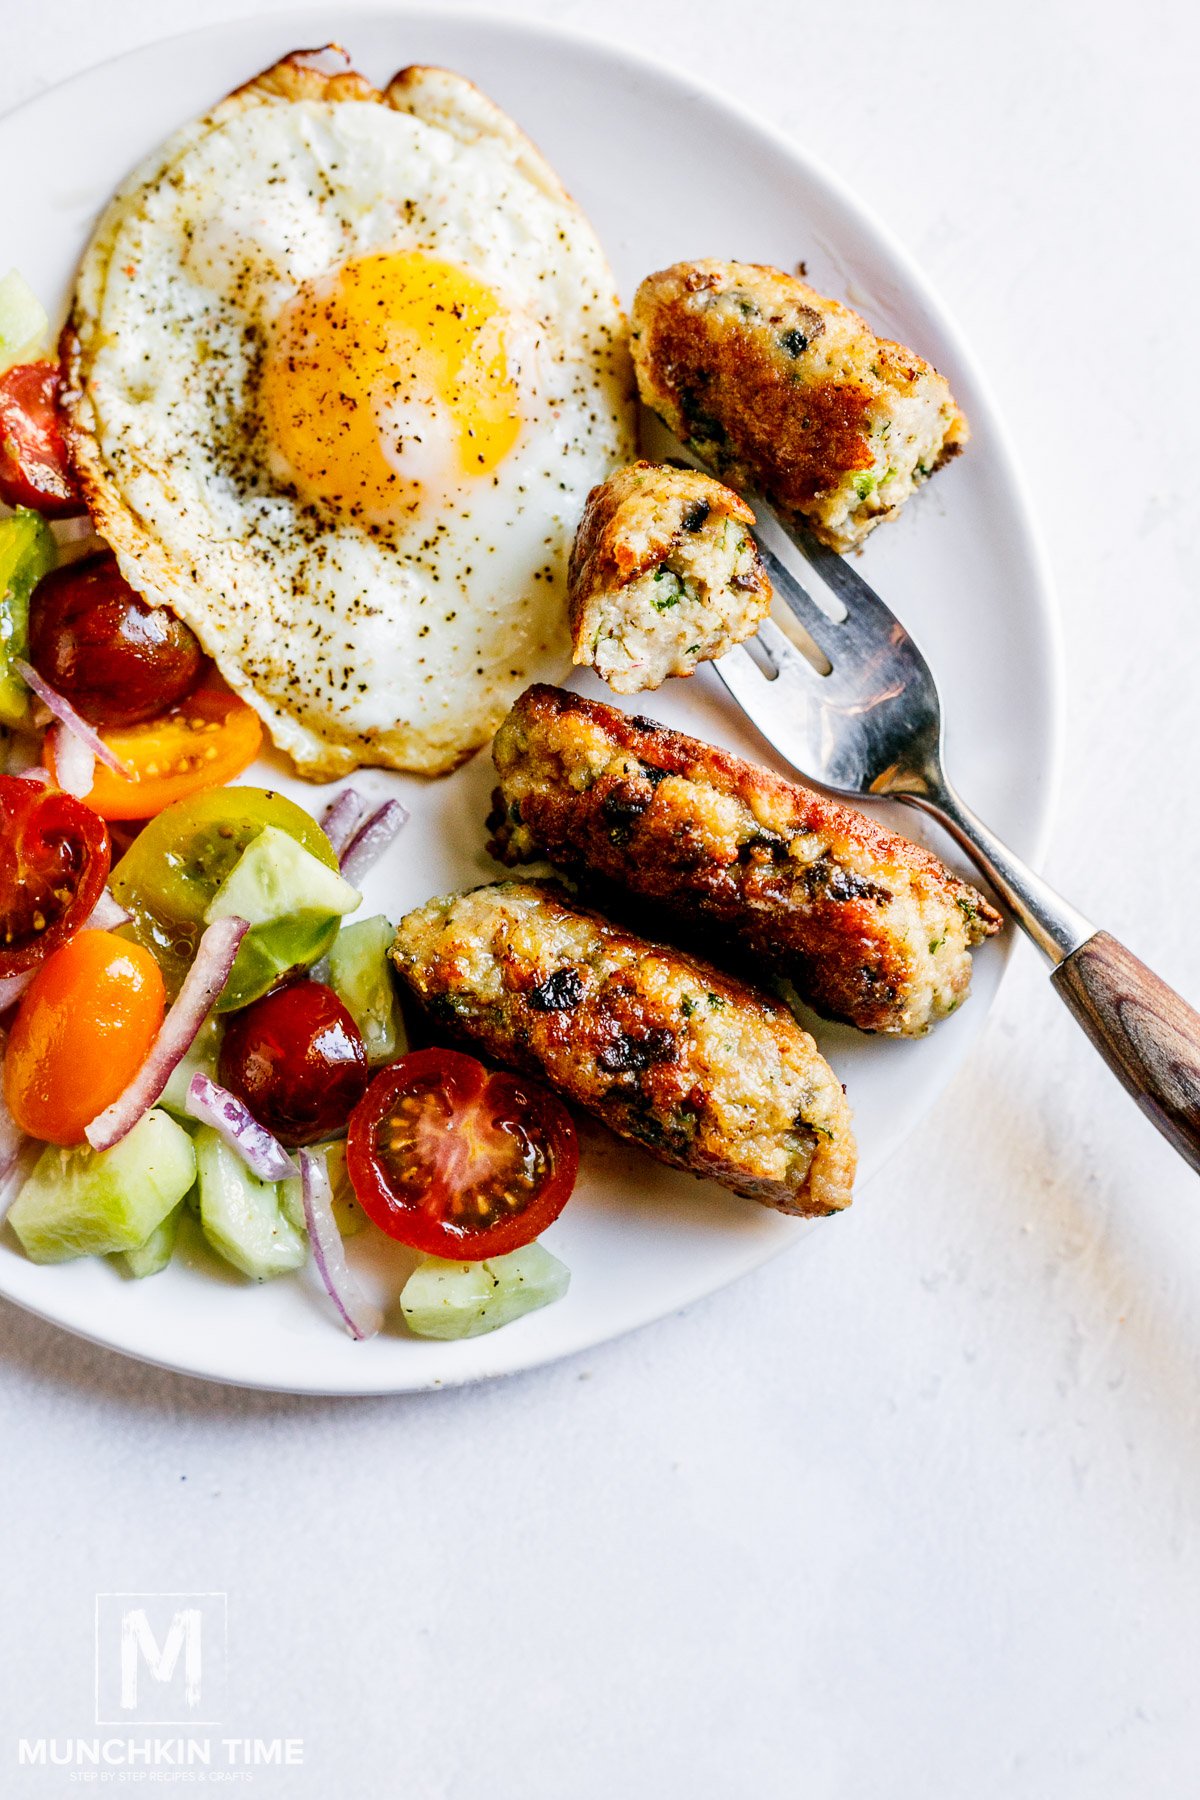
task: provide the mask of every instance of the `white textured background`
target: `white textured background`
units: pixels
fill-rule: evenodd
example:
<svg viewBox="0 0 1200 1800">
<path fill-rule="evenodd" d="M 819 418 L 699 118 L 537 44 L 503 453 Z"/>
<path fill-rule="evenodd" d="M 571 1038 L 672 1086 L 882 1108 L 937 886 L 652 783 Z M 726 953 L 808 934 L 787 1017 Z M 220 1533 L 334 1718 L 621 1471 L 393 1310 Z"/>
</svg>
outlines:
<svg viewBox="0 0 1200 1800">
<path fill-rule="evenodd" d="M 68 1777 L 16 1770 L 16 1737 L 88 1732 L 95 1590 L 229 1590 L 234 1683 L 229 1731 L 305 1737 L 306 1767 L 255 1784 L 285 1796 L 485 1800 L 791 1800 L 1180 1800 L 1200 1786 L 1200 1192 L 1106 1074 L 1022 948 L 983 1042 L 952 1089 L 839 1228 L 689 1312 L 569 1364 L 480 1389 L 404 1400 L 319 1402 L 238 1394 L 134 1366 L 0 1305 L 0 1510 L 5 1548 L 0 1628 L 0 1794 L 68 1792 Z M 725 7 L 712 0 L 524 0 L 511 13 L 573 22 L 717 81 L 802 141 L 861 192 L 916 254 L 979 353 L 1023 459 L 1060 590 L 1070 677 L 1067 758 L 1050 877 L 1193 998 L 1200 993 L 1194 752 L 1200 633 L 1197 621 L 1197 13 L 1179 0 L 1015 0 L 1000 8 L 933 0 L 812 8 L 775 0 Z M 150 36 L 271 6 L 260 0 L 0 0 L 0 108 Z"/>
</svg>

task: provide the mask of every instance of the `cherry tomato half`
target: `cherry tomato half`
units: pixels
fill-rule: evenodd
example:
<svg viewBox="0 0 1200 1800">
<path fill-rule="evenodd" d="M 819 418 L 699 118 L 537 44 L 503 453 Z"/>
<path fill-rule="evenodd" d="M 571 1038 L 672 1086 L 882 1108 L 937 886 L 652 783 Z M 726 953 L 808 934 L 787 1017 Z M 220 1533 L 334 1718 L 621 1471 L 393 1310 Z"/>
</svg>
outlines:
<svg viewBox="0 0 1200 1800">
<path fill-rule="evenodd" d="M 223 687 L 205 686 L 188 696 L 176 710 L 150 723 L 106 730 L 101 735 L 118 756 L 138 773 L 136 780 L 122 776 L 98 761 L 88 804 L 106 820 L 151 819 L 173 802 L 224 784 L 242 772 L 257 755 L 263 732 L 255 711 Z M 47 767 L 56 775 L 52 749 L 47 749 Z"/>
<path fill-rule="evenodd" d="M 323 830 L 303 808 L 281 794 L 253 787 L 234 786 L 196 795 L 164 810 L 140 832 L 112 873 L 112 893 L 132 914 L 131 933 L 155 954 L 172 993 L 177 991 L 194 956 L 208 906 L 247 846 L 269 825 L 287 833 L 326 867 L 337 868 L 337 856 Z M 330 949 L 340 925 L 337 917 L 299 915 L 253 928 L 245 936 L 217 1009 L 224 1012 L 255 1001 L 289 975 L 308 967 Z"/>
<path fill-rule="evenodd" d="M 226 1027 L 219 1058 L 219 1078 L 282 1143 L 291 1147 L 313 1143 L 342 1129 L 367 1087 L 368 1067 L 362 1037 L 351 1015 L 331 988 L 318 982 L 301 981 L 274 991 L 233 1015 Z"/>
<path fill-rule="evenodd" d="M 507 1253 L 536 1239 L 558 1217 L 573 1189 L 578 1171 L 578 1144 L 573 1124 L 562 1102 L 541 1086 L 509 1072 L 490 1072 L 474 1058 L 456 1051 L 435 1048 L 412 1052 L 378 1074 L 350 1119 L 346 1162 L 356 1197 L 370 1218 L 388 1235 L 419 1251 L 453 1260 L 482 1260 Z"/>
<path fill-rule="evenodd" d="M 106 932 L 87 930 L 49 956 L 24 993 L 12 1027 L 4 1063 L 4 1096 L 19 1128 L 42 1141 L 66 1146 L 82 1142 L 87 1124 L 122 1093 L 148 1055 L 164 1019 L 165 993 L 162 975 L 149 951 Z"/>
<path fill-rule="evenodd" d="M 70 701 L 85 719 L 97 726 L 127 726 L 158 718 L 184 699 L 196 685 L 204 669 L 203 651 L 190 628 L 167 609 L 147 605 L 122 577 L 113 553 L 101 550 L 47 574 L 34 591 L 29 616 L 29 660 L 47 682 Z"/>
<path fill-rule="evenodd" d="M 48 360 L 14 366 L 0 375 L 0 498 L 9 505 L 29 507 L 51 517 L 73 517 L 86 510 L 70 467 L 57 407 L 62 378 L 58 365 Z"/>
<path fill-rule="evenodd" d="M 110 848 L 106 826 L 93 810 L 76 799 L 27 779 L 0 775 L 0 978 L 21 973 L 33 968 L 80 930 L 102 894 L 110 870 Z"/>
</svg>

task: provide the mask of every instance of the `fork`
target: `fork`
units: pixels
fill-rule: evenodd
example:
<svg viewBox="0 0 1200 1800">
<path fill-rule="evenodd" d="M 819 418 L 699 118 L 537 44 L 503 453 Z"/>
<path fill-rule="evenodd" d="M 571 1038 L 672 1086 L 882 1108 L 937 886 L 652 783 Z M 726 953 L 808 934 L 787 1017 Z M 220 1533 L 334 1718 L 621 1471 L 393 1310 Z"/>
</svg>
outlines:
<svg viewBox="0 0 1200 1800">
<path fill-rule="evenodd" d="M 942 768 L 942 711 L 937 684 L 923 655 L 896 616 L 846 560 L 782 519 L 755 494 L 750 502 L 776 524 L 846 612 L 838 622 L 759 537 L 759 548 L 776 592 L 811 640 L 804 653 L 769 615 L 759 627 L 756 642 L 766 670 L 742 644 L 713 664 L 726 688 L 768 742 L 799 771 L 839 797 L 884 796 L 906 802 L 933 816 L 967 852 L 1014 918 L 1053 965 L 1051 983 L 1138 1106 L 1193 1168 L 1200 1172 L 1200 1016 L 1123 945 L 1091 923 L 1010 850 L 959 797 Z"/>
</svg>

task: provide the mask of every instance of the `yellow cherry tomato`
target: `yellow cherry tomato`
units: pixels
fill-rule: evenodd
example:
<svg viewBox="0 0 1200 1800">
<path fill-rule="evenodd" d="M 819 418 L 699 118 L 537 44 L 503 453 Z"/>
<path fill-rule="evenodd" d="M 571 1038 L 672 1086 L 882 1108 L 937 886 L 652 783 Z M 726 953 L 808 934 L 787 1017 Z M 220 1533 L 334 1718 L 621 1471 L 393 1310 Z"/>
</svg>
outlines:
<svg viewBox="0 0 1200 1800">
<path fill-rule="evenodd" d="M 10 1033 L 4 1064 L 4 1097 L 19 1129 L 45 1142 L 68 1146 L 83 1141 L 86 1125 L 119 1096 L 145 1060 L 163 1023 L 166 987 L 155 959 L 141 946 L 104 931 L 84 931 L 48 957 L 24 993 Z"/>
<path fill-rule="evenodd" d="M 147 723 L 102 731 L 103 740 L 133 772 L 136 780 L 119 774 L 98 760 L 87 804 L 108 821 L 151 819 L 173 802 L 229 782 L 253 761 L 261 745 L 262 727 L 255 711 L 224 687 L 204 686 L 185 699 L 174 711 Z M 47 765 L 52 776 L 56 775 L 52 749 L 47 748 Z"/>
</svg>

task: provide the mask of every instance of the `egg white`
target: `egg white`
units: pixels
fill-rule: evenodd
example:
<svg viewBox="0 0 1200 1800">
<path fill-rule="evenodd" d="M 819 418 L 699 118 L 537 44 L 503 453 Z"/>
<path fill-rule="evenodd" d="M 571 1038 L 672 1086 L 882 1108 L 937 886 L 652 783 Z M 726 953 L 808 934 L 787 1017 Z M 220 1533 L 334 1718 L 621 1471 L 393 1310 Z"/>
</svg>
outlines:
<svg viewBox="0 0 1200 1800">
<path fill-rule="evenodd" d="M 382 95 L 356 77 L 323 78 L 301 59 L 289 59 L 176 135 L 114 198 L 83 258 L 67 334 L 69 435 L 94 517 L 135 589 L 180 613 L 304 775 L 328 779 L 364 763 L 440 773 L 485 743 L 519 691 L 532 679 L 558 679 L 570 664 L 564 582 L 569 544 L 588 490 L 633 453 L 633 414 L 624 322 L 603 253 L 585 218 L 514 124 L 463 79 L 434 70 L 408 70 Z M 450 420 L 429 393 L 398 394 L 388 423 L 407 438 L 404 469 L 421 481 L 421 507 L 380 524 L 318 502 L 292 481 L 261 408 L 261 370 L 279 320 L 299 292 L 363 256 L 416 251 L 462 268 L 493 292 L 507 320 L 505 344 L 521 422 L 515 444 L 487 476 L 455 475 Z"/>
</svg>

